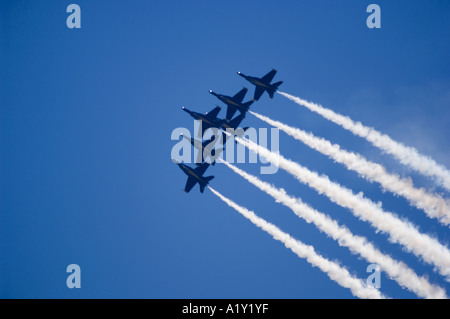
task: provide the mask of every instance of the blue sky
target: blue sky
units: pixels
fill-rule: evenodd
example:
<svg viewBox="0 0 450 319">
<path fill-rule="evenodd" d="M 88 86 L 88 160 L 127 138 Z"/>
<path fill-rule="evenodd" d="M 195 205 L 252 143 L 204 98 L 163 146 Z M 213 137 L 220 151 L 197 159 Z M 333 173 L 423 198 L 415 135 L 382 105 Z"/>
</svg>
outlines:
<svg viewBox="0 0 450 319">
<path fill-rule="evenodd" d="M 252 1 L 1 1 L 0 11 L 0 298 L 353 298 L 351 294 L 220 201 L 208 189 L 201 195 L 196 187 L 189 195 L 182 192 L 187 178 L 169 157 L 175 142 L 170 137 L 175 127 L 193 128 L 193 122 L 180 106 L 204 113 L 220 103 L 207 90 L 231 95 L 248 84 L 236 72 L 262 76 L 272 68 L 279 70 L 275 79 L 285 81 L 280 90 L 324 105 L 387 134 L 450 167 L 450 63 L 450 45 L 448 39 L 450 4 L 445 1 Z M 206 172 L 216 176 L 210 186 L 314 248 L 321 254 L 346 266 L 353 275 L 366 279 L 368 263 L 348 251 L 219 163 Z M 450 232 L 402 199 L 381 191 L 377 184 L 371 184 L 280 131 L 280 153 L 382 204 L 387 209 L 415 223 L 422 230 L 449 246 Z M 393 158 L 317 115 L 276 94 L 272 101 L 265 95 L 251 107 L 259 113 L 326 138 L 383 165 L 404 177 L 411 176 L 415 184 L 450 196 L 432 182 L 396 162 Z M 280 169 L 277 174 L 259 176 L 348 226 L 356 234 L 368 237 L 376 246 L 450 292 L 450 285 L 430 266 L 388 241 L 387 237 L 354 217 L 349 211 L 334 204 Z M 391 298 L 416 298 L 382 274 L 381 291 Z M 66 28 L 66 6 L 76 2 L 81 8 L 81 29 Z M 81 289 L 66 288 L 66 266 L 75 263 L 81 267 Z M 382 29 L 368 29 L 366 7 L 371 3 L 380 4 Z M 259 128 L 268 126 L 248 114 L 242 125 Z M 242 169 L 258 175 L 260 164 L 239 164 Z"/>
</svg>

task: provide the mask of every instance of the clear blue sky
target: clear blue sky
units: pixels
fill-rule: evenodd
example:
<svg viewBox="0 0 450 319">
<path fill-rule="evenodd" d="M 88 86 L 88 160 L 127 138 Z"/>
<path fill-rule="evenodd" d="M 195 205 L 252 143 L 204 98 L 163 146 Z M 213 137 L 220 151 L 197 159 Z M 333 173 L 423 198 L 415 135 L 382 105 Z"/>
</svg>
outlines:
<svg viewBox="0 0 450 319">
<path fill-rule="evenodd" d="M 321 104 L 373 127 L 450 167 L 450 70 L 449 57 L 450 3 L 446 1 L 182 1 L 17 1 L 0 2 L 0 298 L 353 298 L 349 290 L 341 287 L 224 204 L 208 190 L 200 194 L 197 186 L 189 195 L 182 192 L 187 178 L 171 160 L 172 130 L 180 126 L 193 130 L 193 122 L 180 106 L 204 113 L 220 102 L 207 92 L 211 90 L 232 95 L 248 83 L 235 72 L 261 76 L 274 67 L 279 71 L 275 79 L 285 81 L 280 90 Z M 319 253 L 346 266 L 352 274 L 365 279 L 368 263 L 345 249 L 219 163 L 206 172 L 217 177 L 210 184 L 217 190 L 307 244 L 315 246 Z M 415 223 L 420 229 L 448 245 L 450 238 L 449 230 L 408 205 L 405 199 L 393 196 L 284 134 L 280 132 L 280 153 L 382 204 L 385 208 Z M 271 101 L 266 94 L 252 108 L 258 112 L 326 138 L 383 165 L 405 177 L 411 176 L 416 184 L 449 195 L 428 180 L 398 164 L 395 160 L 335 125 L 278 95 Z M 277 174 L 259 176 L 347 225 L 356 234 L 365 236 L 383 250 L 450 292 L 450 285 L 433 268 L 402 249 L 342 208 L 302 184 L 280 169 Z M 382 274 L 380 291 L 393 298 L 416 298 Z M 73 2 L 81 7 L 81 29 L 66 28 L 66 7 Z M 66 288 L 66 266 L 75 263 L 81 267 L 81 289 Z M 382 29 L 368 29 L 366 7 L 371 3 L 380 4 Z M 268 126 L 248 114 L 242 125 L 259 128 Z M 240 164 L 247 171 L 258 175 L 260 164 Z"/>
</svg>

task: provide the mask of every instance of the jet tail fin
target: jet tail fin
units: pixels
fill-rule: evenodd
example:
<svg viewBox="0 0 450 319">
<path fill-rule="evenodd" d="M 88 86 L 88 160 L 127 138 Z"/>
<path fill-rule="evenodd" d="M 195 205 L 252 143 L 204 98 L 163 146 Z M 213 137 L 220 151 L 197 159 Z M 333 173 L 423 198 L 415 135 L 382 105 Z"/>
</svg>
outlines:
<svg viewBox="0 0 450 319">
<path fill-rule="evenodd" d="M 245 115 L 241 114 L 241 115 L 235 117 L 233 120 L 229 121 L 229 126 L 234 129 L 236 129 L 242 121 L 244 119 Z"/>
<path fill-rule="evenodd" d="M 243 107 L 244 105 L 248 110 L 249 108 L 254 102 L 254 100 L 251 100 L 245 103 L 243 103 Z"/>
<path fill-rule="evenodd" d="M 281 81 L 277 82 L 271 85 L 276 89 L 274 90 L 268 90 L 268 95 L 269 93 L 270 98 L 273 98 L 274 94 L 278 88 L 283 82 L 284 81 Z"/>
<path fill-rule="evenodd" d="M 200 188 L 200 192 L 203 193 L 206 186 L 208 185 L 209 181 L 210 181 L 215 177 L 213 176 L 207 176 L 209 177 L 204 177 L 205 183 L 199 183 Z"/>
<path fill-rule="evenodd" d="M 277 90 L 278 88 L 283 82 L 284 81 L 280 81 L 273 84 L 273 86 L 276 87 Z"/>
</svg>

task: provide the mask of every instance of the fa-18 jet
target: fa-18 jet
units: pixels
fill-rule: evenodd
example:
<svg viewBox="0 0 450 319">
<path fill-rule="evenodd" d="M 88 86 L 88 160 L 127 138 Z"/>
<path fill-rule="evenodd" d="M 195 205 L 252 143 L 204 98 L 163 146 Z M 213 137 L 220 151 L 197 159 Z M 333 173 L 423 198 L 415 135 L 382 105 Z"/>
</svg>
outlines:
<svg viewBox="0 0 450 319">
<path fill-rule="evenodd" d="M 281 81 L 271 84 L 271 82 L 275 75 L 277 71 L 273 69 L 261 78 L 246 75 L 240 72 L 236 72 L 243 77 L 248 81 L 256 86 L 253 100 L 258 101 L 261 96 L 266 90 L 269 95 L 272 99 L 274 94 L 278 89 L 278 88 L 283 82 Z"/>
<path fill-rule="evenodd" d="M 184 191 L 188 194 L 192 188 L 198 183 L 200 188 L 200 192 L 203 193 L 205 188 L 208 184 L 215 176 L 211 176 L 205 177 L 203 175 L 210 164 L 205 162 L 198 167 L 193 169 L 186 165 L 182 163 L 176 163 L 183 171 L 188 177 Z"/>
<path fill-rule="evenodd" d="M 209 139 L 202 142 L 197 140 L 193 138 L 190 138 L 182 134 L 181 135 L 181 136 L 192 144 L 198 151 L 198 157 L 196 161 L 196 166 L 200 166 L 203 162 L 204 164 L 203 157 L 204 153 L 205 155 L 205 150 L 209 151 L 209 155 L 210 153 L 213 161 L 214 159 L 214 161 L 210 164 L 215 165 L 215 159 L 224 149 L 223 147 L 219 149 L 213 149 L 215 144 L 216 144 L 217 140 L 215 136 L 213 136 Z"/>
<path fill-rule="evenodd" d="M 219 119 L 217 116 L 221 109 L 219 106 L 218 106 L 211 111 L 204 114 L 196 112 L 191 111 L 182 106 L 182 109 L 186 112 L 190 114 L 195 120 L 201 121 L 202 127 L 202 137 L 204 133 L 208 128 L 216 128 L 224 130 L 222 131 L 227 131 L 227 129 L 231 129 L 236 130 L 244 118 L 244 115 L 240 115 L 231 120 Z"/>
<path fill-rule="evenodd" d="M 228 106 L 227 110 L 226 119 L 229 120 L 233 117 L 236 111 L 239 110 L 241 114 L 245 115 L 254 101 L 250 101 L 243 103 L 243 100 L 248 90 L 247 88 L 244 88 L 237 93 L 233 97 L 225 95 L 216 93 L 211 90 L 209 92 L 223 102 Z"/>
</svg>

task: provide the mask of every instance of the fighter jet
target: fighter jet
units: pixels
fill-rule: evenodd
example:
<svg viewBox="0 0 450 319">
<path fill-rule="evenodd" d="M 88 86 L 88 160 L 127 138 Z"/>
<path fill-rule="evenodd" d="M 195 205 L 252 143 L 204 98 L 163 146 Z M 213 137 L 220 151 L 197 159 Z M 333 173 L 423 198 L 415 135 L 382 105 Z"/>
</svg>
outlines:
<svg viewBox="0 0 450 319">
<path fill-rule="evenodd" d="M 205 177 L 203 175 L 210 164 L 205 162 L 198 167 L 193 169 L 186 165 L 182 163 L 176 163 L 183 171 L 188 177 L 184 191 L 188 194 L 192 188 L 198 183 L 200 188 L 200 192 L 203 193 L 205 188 L 208 184 L 215 176 L 211 176 Z"/>
<path fill-rule="evenodd" d="M 197 140 L 193 138 L 190 138 L 182 134 L 181 135 L 181 136 L 192 144 L 198 151 L 198 157 L 196 162 L 196 166 L 201 166 L 203 162 L 204 164 L 203 157 L 204 151 L 213 142 L 212 146 L 213 148 L 217 141 L 215 136 L 213 136 L 209 139 L 202 142 Z M 224 149 L 224 147 L 223 147 L 219 149 L 212 149 L 211 148 L 210 153 L 214 160 Z M 215 159 L 211 164 L 214 166 L 216 162 L 215 163 Z"/>
<path fill-rule="evenodd" d="M 182 110 L 188 113 L 196 120 L 200 120 L 202 123 L 202 137 L 204 133 L 208 128 L 216 128 L 221 129 L 225 131 L 230 128 L 236 130 L 244 118 L 244 115 L 240 115 L 231 120 L 222 119 L 216 118 L 221 109 L 218 105 L 217 107 L 212 110 L 213 111 L 208 112 L 204 115 L 201 113 L 191 111 L 182 106 Z"/>
<path fill-rule="evenodd" d="M 278 87 L 284 82 L 280 81 L 272 84 L 270 83 L 274 77 L 277 71 L 273 69 L 261 78 L 246 75 L 240 72 L 236 72 L 243 77 L 248 81 L 256 86 L 253 100 L 258 101 L 261 96 L 266 90 L 269 95 L 272 99 L 274 94 L 278 89 Z"/>
<path fill-rule="evenodd" d="M 211 90 L 209 92 L 223 102 L 228 106 L 227 110 L 226 119 L 229 120 L 233 117 L 236 111 L 239 110 L 241 114 L 245 115 L 246 111 L 247 112 L 254 101 L 250 101 L 245 103 L 242 103 L 245 96 L 248 90 L 247 88 L 244 88 L 237 93 L 237 94 L 232 97 L 216 93 Z"/>
</svg>

